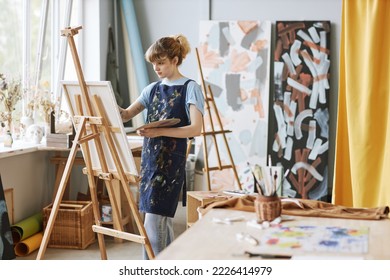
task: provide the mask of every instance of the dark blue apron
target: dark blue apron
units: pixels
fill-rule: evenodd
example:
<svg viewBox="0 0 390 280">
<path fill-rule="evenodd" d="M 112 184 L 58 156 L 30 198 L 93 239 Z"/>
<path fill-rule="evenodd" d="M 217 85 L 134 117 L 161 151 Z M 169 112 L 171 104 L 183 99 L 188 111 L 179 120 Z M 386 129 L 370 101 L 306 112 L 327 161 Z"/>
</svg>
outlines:
<svg viewBox="0 0 390 280">
<path fill-rule="evenodd" d="M 142 212 L 151 213 L 170 217 L 174 217 L 178 203 L 181 189 L 185 192 L 185 169 L 187 145 L 187 138 L 158 137 L 154 138 L 149 138 L 145 137 L 144 139 L 141 162 L 140 200 L 139 209 Z M 183 85 L 178 85 L 170 86 L 164 85 L 159 81 L 152 89 L 147 110 L 147 119 L 146 123 L 172 118 L 179 118 L 181 121 L 174 127 L 187 126 L 190 122 L 185 109 L 186 103 L 186 93 L 188 81 Z"/>
</svg>

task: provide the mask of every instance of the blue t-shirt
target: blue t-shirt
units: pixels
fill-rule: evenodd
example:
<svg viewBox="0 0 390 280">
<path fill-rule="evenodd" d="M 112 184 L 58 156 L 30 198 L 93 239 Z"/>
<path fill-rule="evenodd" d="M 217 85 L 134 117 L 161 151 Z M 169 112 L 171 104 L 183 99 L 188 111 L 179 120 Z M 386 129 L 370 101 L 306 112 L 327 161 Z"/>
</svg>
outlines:
<svg viewBox="0 0 390 280">
<path fill-rule="evenodd" d="M 198 110 L 204 115 L 204 97 L 200 85 L 194 81 L 190 81 L 187 86 L 186 99 L 186 110 L 188 118 L 190 119 L 189 106 L 191 104 L 195 105 Z M 153 82 L 144 88 L 141 93 L 137 100 L 139 102 L 146 108 L 148 107 L 149 98 L 152 90 L 154 86 L 157 82 Z M 165 79 L 162 80 L 161 83 L 169 86 L 178 85 L 184 85 L 188 78 L 184 77 L 174 81 L 169 81 Z"/>
</svg>

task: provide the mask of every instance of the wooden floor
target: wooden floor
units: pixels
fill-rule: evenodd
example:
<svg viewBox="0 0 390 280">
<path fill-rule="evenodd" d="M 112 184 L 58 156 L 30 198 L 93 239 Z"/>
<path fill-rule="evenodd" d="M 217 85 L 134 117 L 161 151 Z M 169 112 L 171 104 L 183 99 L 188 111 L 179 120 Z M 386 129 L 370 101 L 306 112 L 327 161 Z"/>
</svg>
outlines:
<svg viewBox="0 0 390 280">
<path fill-rule="evenodd" d="M 108 259 L 111 260 L 142 260 L 142 245 L 140 244 L 128 241 L 124 241 L 121 243 L 114 242 L 113 238 L 106 236 L 105 241 Z M 47 248 L 43 260 L 100 260 L 100 253 L 98 243 L 97 241 L 84 250 L 70 249 L 65 249 Z M 174 220 L 174 230 L 176 239 L 186 228 L 186 207 L 183 207 L 180 201 L 178 207 Z M 38 249 L 27 256 L 23 257 L 17 257 L 16 260 L 35 260 L 38 252 Z"/>
</svg>

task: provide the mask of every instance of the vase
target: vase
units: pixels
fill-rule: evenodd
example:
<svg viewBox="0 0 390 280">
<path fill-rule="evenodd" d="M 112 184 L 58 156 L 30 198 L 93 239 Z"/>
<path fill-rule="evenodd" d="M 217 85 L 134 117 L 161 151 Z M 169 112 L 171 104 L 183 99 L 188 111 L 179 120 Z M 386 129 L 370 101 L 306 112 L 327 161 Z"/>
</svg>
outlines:
<svg viewBox="0 0 390 280">
<path fill-rule="evenodd" d="M 4 147 L 10 147 L 8 148 L 12 147 L 13 142 L 13 138 L 11 132 L 8 130 L 5 135 L 4 140 Z"/>
<path fill-rule="evenodd" d="M 43 143 L 47 143 L 47 137 L 51 132 L 51 130 L 50 123 L 45 123 L 43 127 L 43 134 L 42 141 Z"/>
<path fill-rule="evenodd" d="M 26 135 L 27 130 L 30 125 L 34 124 L 34 120 L 31 118 L 33 117 L 23 116 L 20 121 L 21 133 L 21 139 L 25 139 L 24 138 Z"/>
</svg>

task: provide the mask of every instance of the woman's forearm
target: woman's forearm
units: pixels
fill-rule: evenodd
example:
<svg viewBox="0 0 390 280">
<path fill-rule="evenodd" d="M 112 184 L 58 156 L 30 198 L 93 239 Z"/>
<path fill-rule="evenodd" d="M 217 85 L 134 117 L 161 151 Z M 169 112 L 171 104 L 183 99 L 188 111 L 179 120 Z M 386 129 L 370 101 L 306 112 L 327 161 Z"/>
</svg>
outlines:
<svg viewBox="0 0 390 280">
<path fill-rule="evenodd" d="M 121 117 L 123 122 L 126 122 L 130 120 L 144 110 L 144 106 L 140 103 L 137 101 L 133 103 L 132 103 L 127 109 L 119 108 Z"/>
</svg>

